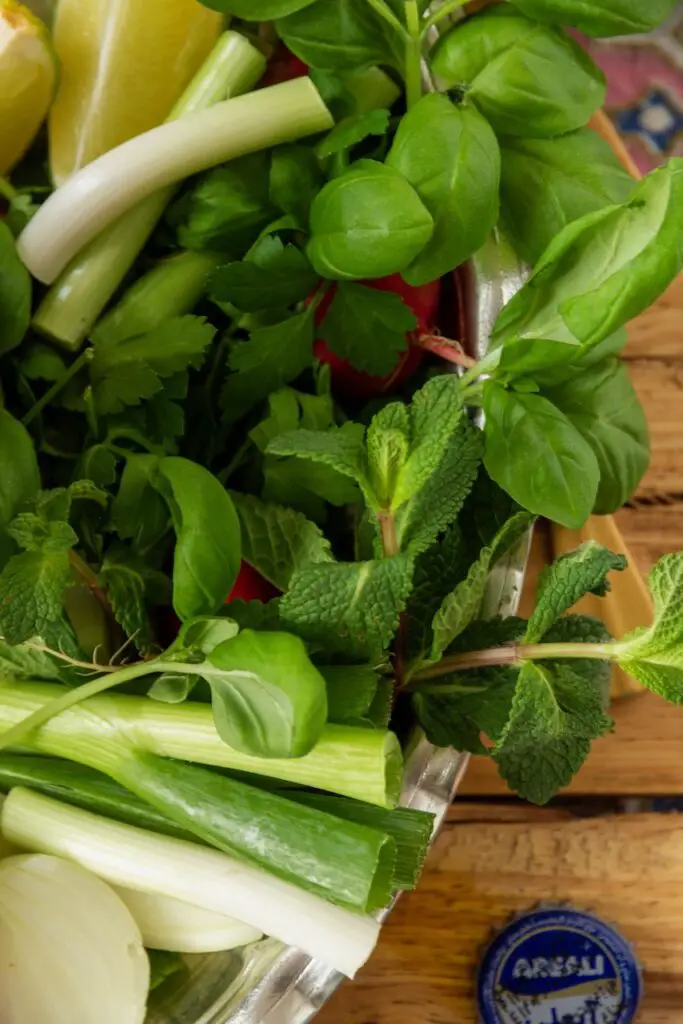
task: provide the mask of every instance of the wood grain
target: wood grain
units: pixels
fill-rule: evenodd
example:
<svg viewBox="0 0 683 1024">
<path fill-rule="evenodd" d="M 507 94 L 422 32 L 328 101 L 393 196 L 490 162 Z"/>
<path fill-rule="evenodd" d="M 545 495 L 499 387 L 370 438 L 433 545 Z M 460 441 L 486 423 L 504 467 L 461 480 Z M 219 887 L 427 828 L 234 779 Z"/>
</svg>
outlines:
<svg viewBox="0 0 683 1024">
<path fill-rule="evenodd" d="M 419 891 L 403 898 L 392 915 L 371 963 L 361 972 L 355 984 L 344 986 L 319 1016 L 320 1024 L 475 1024 L 474 978 L 481 952 L 487 941 L 512 915 L 541 901 L 570 902 L 612 921 L 633 944 L 645 970 L 646 994 L 638 1024 L 683 1024 L 683 820 L 679 816 L 625 815 L 583 820 L 555 820 L 552 811 L 534 821 L 478 822 L 450 820 L 437 840 Z"/>
</svg>

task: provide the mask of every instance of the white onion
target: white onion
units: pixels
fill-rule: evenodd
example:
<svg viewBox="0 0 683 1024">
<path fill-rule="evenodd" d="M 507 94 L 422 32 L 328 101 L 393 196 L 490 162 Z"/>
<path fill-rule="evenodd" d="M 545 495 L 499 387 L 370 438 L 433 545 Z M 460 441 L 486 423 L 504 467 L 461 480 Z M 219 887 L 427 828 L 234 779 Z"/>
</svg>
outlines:
<svg viewBox="0 0 683 1024">
<path fill-rule="evenodd" d="M 262 937 L 262 931 L 225 915 L 166 896 L 141 892 L 114 886 L 116 892 L 128 908 L 140 930 L 144 944 L 147 948 L 186 953 L 205 953 L 229 950 L 257 941 Z"/>
<path fill-rule="evenodd" d="M 143 1024 L 149 985 L 149 964 L 135 920 L 115 892 L 101 880 L 79 866 L 53 856 L 26 854 L 0 861 L 0 1021 L 4 1024 Z"/>
<path fill-rule="evenodd" d="M 45 283 L 51 284 L 75 255 L 97 235 L 128 210 L 151 194 L 198 172 L 240 156 L 325 130 L 333 126 L 333 120 L 311 80 L 303 77 L 218 103 L 212 107 L 160 125 L 117 146 L 74 174 L 48 198 L 20 235 L 17 246 L 20 257 L 34 277 Z"/>
</svg>

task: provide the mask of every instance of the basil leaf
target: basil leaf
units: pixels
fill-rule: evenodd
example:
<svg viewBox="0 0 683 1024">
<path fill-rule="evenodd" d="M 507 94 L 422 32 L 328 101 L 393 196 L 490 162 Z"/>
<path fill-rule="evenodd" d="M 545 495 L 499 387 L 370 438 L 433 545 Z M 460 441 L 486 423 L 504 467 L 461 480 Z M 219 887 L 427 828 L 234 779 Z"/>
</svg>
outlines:
<svg viewBox="0 0 683 1024">
<path fill-rule="evenodd" d="M 466 261 L 484 242 L 498 219 L 500 155 L 495 135 L 486 120 L 472 107 L 453 105 L 444 95 L 431 94 L 423 97 L 402 119 L 386 163 L 399 172 L 411 183 L 434 220 L 434 231 L 428 243 L 402 275 L 412 285 L 425 284 L 442 276 Z"/>
<path fill-rule="evenodd" d="M 111 512 L 112 524 L 121 539 L 130 540 L 139 553 L 153 546 L 165 532 L 169 524 L 169 517 L 166 505 L 152 483 L 152 479 L 160 460 L 155 455 L 131 453 L 127 458 L 121 479 L 118 492 L 112 504 Z"/>
<path fill-rule="evenodd" d="M 239 569 L 241 553 L 239 520 L 229 495 L 214 476 L 200 465 L 180 457 L 165 457 L 160 460 L 151 481 L 169 506 L 176 535 L 173 578 L 173 607 L 181 620 L 214 613 L 220 608 L 232 587 Z"/>
<path fill-rule="evenodd" d="M 5 530 L 23 504 L 36 496 L 40 487 L 40 476 L 34 447 L 30 436 L 21 423 L 15 419 L 5 409 L 0 409 L 0 569 L 15 547 Z"/>
<path fill-rule="evenodd" d="M 606 142 L 591 129 L 581 129 L 567 135 L 550 139 L 530 139 L 507 137 L 501 141 L 501 196 L 505 220 L 519 255 L 532 265 L 538 260 L 555 236 L 568 224 L 585 215 L 608 205 L 624 201 L 634 187 L 634 181 L 624 169 Z"/>
<path fill-rule="evenodd" d="M 319 739 L 326 722 L 327 701 L 325 680 L 309 659 L 303 641 L 289 634 L 281 632 L 256 632 L 246 628 L 235 637 L 220 644 L 210 653 L 200 672 L 211 687 L 213 712 L 217 730 L 228 746 L 253 756 L 279 758 L 300 757 L 308 753 Z"/>
<path fill-rule="evenodd" d="M 583 126 L 605 100 L 605 77 L 581 47 L 560 30 L 533 22 L 523 16 L 498 8 L 470 19 L 447 34 L 437 47 L 432 62 L 432 70 L 446 86 L 466 87 L 468 99 L 475 103 L 497 132 L 506 135 L 541 137 L 559 135 Z"/>
<path fill-rule="evenodd" d="M 625 203 L 588 214 L 566 227 L 547 249 L 528 282 L 506 306 L 496 322 L 492 338 L 495 343 L 514 338 L 538 338 L 591 346 L 603 340 L 650 305 L 683 268 L 683 158 L 671 160 L 644 178 L 635 188 Z"/>
<path fill-rule="evenodd" d="M 202 4 L 211 9 L 248 21 L 268 21 L 286 15 L 303 8 L 313 2 L 313 0 L 201 0 Z"/>
<path fill-rule="evenodd" d="M 678 7 L 678 0 L 510 0 L 524 13 L 541 21 L 570 25 L 589 35 L 598 37 L 647 32 L 655 28 L 669 16 Z"/>
<path fill-rule="evenodd" d="M 277 33 L 291 51 L 312 68 L 324 70 L 356 69 L 373 65 L 387 65 L 403 70 L 405 44 L 400 35 L 377 14 L 366 0 L 316 0 L 316 2 L 299 11 L 276 20 Z"/>
<path fill-rule="evenodd" d="M 599 514 L 613 513 L 631 498 L 647 468 L 649 461 L 649 441 L 647 421 L 625 365 L 614 358 L 584 370 L 569 382 L 546 392 L 547 396 L 567 417 L 591 447 L 599 463 L 600 481 L 594 511 Z"/>
<path fill-rule="evenodd" d="M 594 507 L 600 475 L 597 459 L 588 443 L 564 414 L 545 398 L 536 394 L 523 394 L 507 391 L 497 383 L 491 382 L 484 388 L 485 444 L 484 464 L 491 477 L 518 503 L 535 514 L 544 516 L 569 528 L 577 528 L 583 525 Z"/>
<path fill-rule="evenodd" d="M 31 311 L 31 277 L 18 256 L 14 239 L 8 227 L 0 221 L 0 355 L 11 351 L 20 344 L 29 326 Z"/>
<path fill-rule="evenodd" d="M 398 171 L 374 161 L 360 160 L 344 175 L 329 182 L 318 194 L 312 204 L 310 222 L 311 237 L 306 251 L 315 270 L 322 276 L 333 279 L 358 279 L 383 277 L 405 269 L 415 258 L 429 240 L 433 230 L 433 219 L 413 188 Z"/>
</svg>

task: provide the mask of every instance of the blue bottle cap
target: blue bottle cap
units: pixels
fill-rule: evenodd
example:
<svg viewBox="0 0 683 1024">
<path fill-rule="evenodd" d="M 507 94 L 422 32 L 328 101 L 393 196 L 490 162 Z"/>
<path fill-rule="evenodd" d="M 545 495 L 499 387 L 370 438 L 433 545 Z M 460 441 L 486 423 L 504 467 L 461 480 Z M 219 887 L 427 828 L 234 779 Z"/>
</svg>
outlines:
<svg viewBox="0 0 683 1024">
<path fill-rule="evenodd" d="M 594 915 L 556 906 L 537 909 L 518 917 L 501 931 L 486 950 L 477 981 L 477 995 L 480 1017 L 483 1024 L 630 1024 L 637 1011 L 642 992 L 641 972 L 632 949 L 620 934 Z"/>
</svg>

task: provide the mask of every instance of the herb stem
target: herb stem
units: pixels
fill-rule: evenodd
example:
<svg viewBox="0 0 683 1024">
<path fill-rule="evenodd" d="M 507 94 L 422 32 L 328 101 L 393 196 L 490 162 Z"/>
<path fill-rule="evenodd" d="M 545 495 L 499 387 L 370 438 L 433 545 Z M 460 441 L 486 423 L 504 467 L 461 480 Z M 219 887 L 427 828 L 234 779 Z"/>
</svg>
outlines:
<svg viewBox="0 0 683 1024">
<path fill-rule="evenodd" d="M 380 528 L 382 546 L 385 557 L 393 557 L 399 553 L 399 546 L 394 515 L 390 511 L 384 510 L 379 513 L 378 517 Z"/>
<path fill-rule="evenodd" d="M 148 674 L 157 673 L 161 670 L 155 661 L 140 662 L 97 678 L 74 689 L 69 690 L 36 710 L 0 736 L 0 749 L 21 745 L 29 734 L 43 725 L 56 716 L 80 703 L 109 689 Z"/>
<path fill-rule="evenodd" d="M 477 365 L 477 361 L 465 353 L 460 343 L 434 334 L 419 334 L 418 343 L 420 347 L 445 360 L 456 365 L 471 369 Z"/>
<path fill-rule="evenodd" d="M 455 11 L 462 8 L 468 0 L 445 0 L 427 21 L 422 32 L 425 34 L 442 20 L 447 17 Z"/>
<path fill-rule="evenodd" d="M 417 0 L 405 0 L 405 12 L 408 35 L 406 43 L 405 68 L 406 101 L 409 110 L 418 102 L 422 95 L 422 31 Z"/>
<path fill-rule="evenodd" d="M 512 644 L 471 652 L 467 652 L 444 658 L 437 664 L 421 670 L 413 675 L 412 680 L 416 684 L 423 680 L 435 678 L 455 672 L 511 664 L 527 660 L 573 659 L 586 658 L 610 660 L 614 657 L 614 645 L 610 643 L 542 643 L 540 644 Z"/>
<path fill-rule="evenodd" d="M 392 10 L 384 0 L 368 0 L 369 4 L 383 20 L 384 20 L 405 39 L 407 36 L 406 30 Z"/>
<path fill-rule="evenodd" d="M 94 353 L 93 348 L 86 348 L 71 365 L 31 408 L 22 420 L 24 426 L 29 425 L 80 370 L 92 360 Z"/>
</svg>

